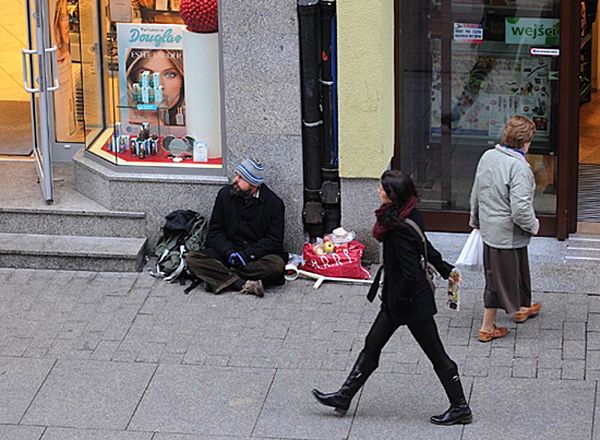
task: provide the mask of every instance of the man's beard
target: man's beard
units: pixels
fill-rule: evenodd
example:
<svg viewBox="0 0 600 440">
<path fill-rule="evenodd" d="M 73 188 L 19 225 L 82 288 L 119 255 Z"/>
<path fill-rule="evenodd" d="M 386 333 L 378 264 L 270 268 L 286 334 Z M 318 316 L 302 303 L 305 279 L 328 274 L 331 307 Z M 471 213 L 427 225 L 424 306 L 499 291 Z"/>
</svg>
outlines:
<svg viewBox="0 0 600 440">
<path fill-rule="evenodd" d="M 248 191 L 243 191 L 240 187 L 235 184 L 232 184 L 230 190 L 232 195 L 236 196 L 237 197 L 248 197 L 251 193 L 251 189 L 246 190 Z"/>
</svg>

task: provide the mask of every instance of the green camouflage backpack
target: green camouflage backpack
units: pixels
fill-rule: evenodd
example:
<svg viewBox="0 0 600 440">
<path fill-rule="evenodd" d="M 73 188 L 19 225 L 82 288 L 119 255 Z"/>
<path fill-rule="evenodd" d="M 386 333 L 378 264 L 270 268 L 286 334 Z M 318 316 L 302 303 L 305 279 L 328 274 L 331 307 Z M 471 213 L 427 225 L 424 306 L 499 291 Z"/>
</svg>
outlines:
<svg viewBox="0 0 600 440">
<path fill-rule="evenodd" d="M 177 210 L 172 212 L 165 217 L 166 221 L 162 229 L 154 252 L 157 258 L 156 269 L 149 272 L 153 276 L 171 282 L 177 279 L 186 270 L 185 254 L 190 251 L 198 251 L 204 246 L 208 230 L 208 222 L 205 217 L 192 210 Z"/>
</svg>

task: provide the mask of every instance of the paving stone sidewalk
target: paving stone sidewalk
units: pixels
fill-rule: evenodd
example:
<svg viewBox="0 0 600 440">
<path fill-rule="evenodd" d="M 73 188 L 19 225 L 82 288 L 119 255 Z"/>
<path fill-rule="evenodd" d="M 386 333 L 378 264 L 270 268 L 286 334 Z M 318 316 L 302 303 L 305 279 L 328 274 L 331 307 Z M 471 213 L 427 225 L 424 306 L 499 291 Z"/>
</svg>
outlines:
<svg viewBox="0 0 600 440">
<path fill-rule="evenodd" d="M 337 389 L 354 361 L 379 307 L 365 301 L 366 287 L 326 284 L 316 291 L 308 280 L 298 280 L 268 292 L 264 298 L 227 293 L 215 297 L 199 288 L 184 296 L 181 287 L 154 280 L 146 274 L 63 272 L 0 269 L 0 440 L 119 440 L 378 439 L 600 439 L 597 421 L 600 361 L 600 282 L 596 266 L 532 265 L 535 300 L 544 303 L 542 315 L 518 326 L 501 313 L 500 324 L 511 328 L 508 337 L 484 345 L 476 340 L 482 312 L 481 276 L 466 274 L 460 312 L 444 309 L 444 289 L 438 289 L 438 328 L 449 353 L 457 361 L 475 415 L 472 426 L 438 427 L 427 422 L 430 415 L 446 410 L 446 398 L 429 364 L 405 328 L 398 332 L 386 347 L 379 367 L 343 418 L 318 405 L 310 395 L 311 388 Z"/>
</svg>

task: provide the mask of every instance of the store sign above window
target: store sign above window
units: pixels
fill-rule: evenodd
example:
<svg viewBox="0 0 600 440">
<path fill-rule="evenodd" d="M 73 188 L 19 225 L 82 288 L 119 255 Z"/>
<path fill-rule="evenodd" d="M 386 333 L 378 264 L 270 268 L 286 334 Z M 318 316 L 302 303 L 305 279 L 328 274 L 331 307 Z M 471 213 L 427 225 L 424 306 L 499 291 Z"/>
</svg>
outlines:
<svg viewBox="0 0 600 440">
<path fill-rule="evenodd" d="M 558 46 L 560 34 L 560 20 L 549 18 L 530 18 L 508 17 L 505 20 L 505 43 L 508 44 L 534 45 L 539 46 Z"/>
<path fill-rule="evenodd" d="M 480 24 L 454 23 L 454 41 L 458 42 L 467 43 L 482 44 L 484 35 L 483 26 Z"/>
</svg>

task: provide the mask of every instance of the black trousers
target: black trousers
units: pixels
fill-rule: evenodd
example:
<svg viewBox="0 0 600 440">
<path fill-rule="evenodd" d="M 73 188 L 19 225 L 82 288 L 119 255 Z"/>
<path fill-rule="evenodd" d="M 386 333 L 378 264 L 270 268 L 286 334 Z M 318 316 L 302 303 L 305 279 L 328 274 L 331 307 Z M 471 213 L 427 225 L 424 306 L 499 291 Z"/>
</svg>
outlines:
<svg viewBox="0 0 600 440">
<path fill-rule="evenodd" d="M 446 352 L 440 339 L 435 321 L 432 316 L 422 321 L 406 325 L 417 342 L 432 364 L 435 370 L 443 370 L 456 367 L 456 365 Z M 367 357 L 378 363 L 381 352 L 383 348 L 395 332 L 402 324 L 395 323 L 384 310 L 380 310 L 365 340 L 364 352 Z"/>
<path fill-rule="evenodd" d="M 228 267 L 216 257 L 212 256 L 207 252 L 200 252 L 192 251 L 186 254 L 186 260 L 189 270 L 198 278 L 207 283 L 214 293 L 219 293 L 242 280 L 261 280 L 267 285 L 274 285 L 283 284 L 285 264 L 282 258 L 277 255 L 267 255 L 255 261 L 250 262 L 244 267 L 239 269 L 235 269 Z"/>
</svg>

